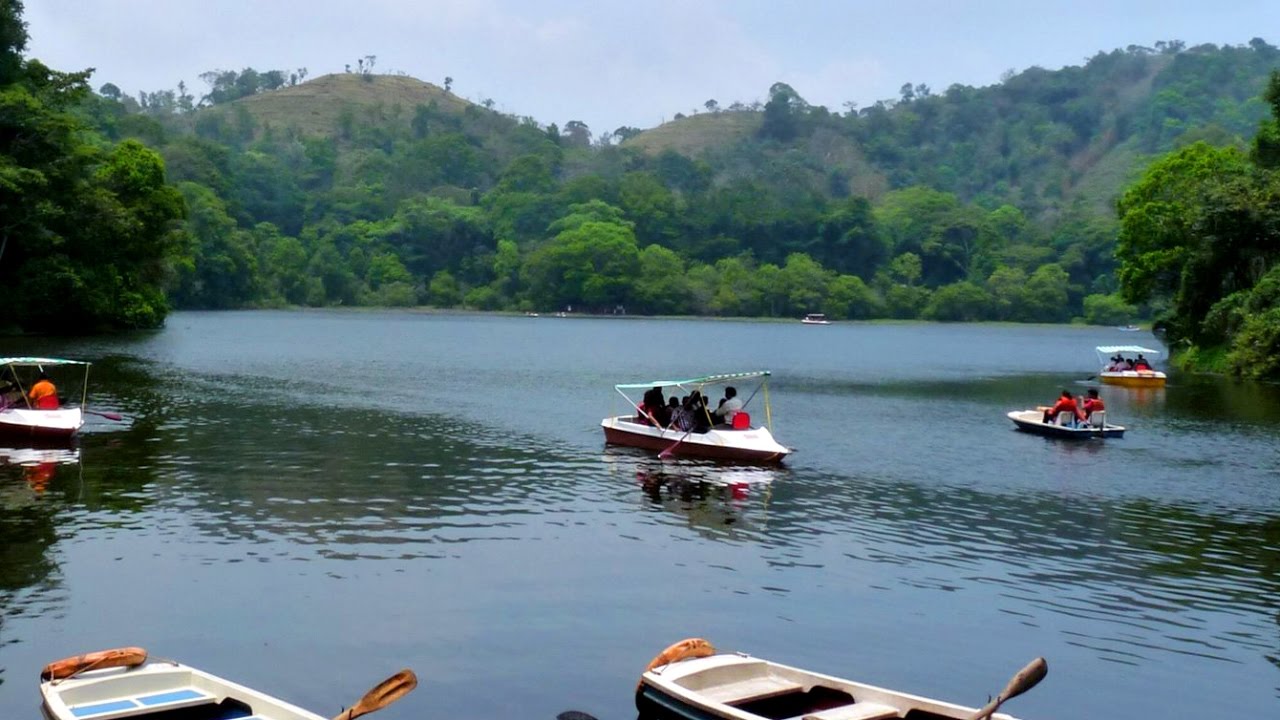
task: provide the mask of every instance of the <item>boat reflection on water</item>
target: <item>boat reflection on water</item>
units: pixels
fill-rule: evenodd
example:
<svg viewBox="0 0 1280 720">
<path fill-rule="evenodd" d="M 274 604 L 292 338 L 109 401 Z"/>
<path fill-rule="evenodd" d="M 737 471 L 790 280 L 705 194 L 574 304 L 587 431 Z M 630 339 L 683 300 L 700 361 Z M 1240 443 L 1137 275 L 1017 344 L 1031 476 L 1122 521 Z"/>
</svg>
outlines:
<svg viewBox="0 0 1280 720">
<path fill-rule="evenodd" d="M 0 469 L 6 477 L 22 478 L 27 488 L 37 496 L 42 495 L 63 466 L 74 466 L 78 471 L 82 454 L 78 446 L 65 443 L 60 444 L 52 443 L 47 445 L 37 445 L 21 447 L 0 447 Z"/>
<path fill-rule="evenodd" d="M 617 476 L 632 478 L 642 491 L 646 506 L 664 509 L 686 517 L 692 525 L 707 528 L 763 529 L 774 483 L 789 473 L 786 467 L 725 464 L 713 461 L 688 459 L 658 460 L 650 454 L 628 448 L 610 448 L 603 457 Z"/>
</svg>

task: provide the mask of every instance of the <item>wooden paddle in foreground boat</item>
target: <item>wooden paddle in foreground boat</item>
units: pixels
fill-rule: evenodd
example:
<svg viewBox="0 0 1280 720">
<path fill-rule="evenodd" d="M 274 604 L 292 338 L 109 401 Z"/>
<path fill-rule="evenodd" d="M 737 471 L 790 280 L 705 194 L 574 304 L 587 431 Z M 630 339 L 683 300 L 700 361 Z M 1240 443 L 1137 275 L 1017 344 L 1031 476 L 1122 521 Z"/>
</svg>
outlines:
<svg viewBox="0 0 1280 720">
<path fill-rule="evenodd" d="M 1013 676 L 1002 692 L 969 719 L 972 720 L 983 720 L 989 717 L 997 711 L 1002 703 L 1029 690 L 1045 678 L 1048 670 L 1047 661 L 1042 657 L 1038 657 Z"/>
<path fill-rule="evenodd" d="M 417 686 L 417 677 L 410 669 L 403 669 L 370 690 L 352 707 L 338 714 L 333 720 L 351 720 L 386 707 L 410 692 Z"/>
</svg>

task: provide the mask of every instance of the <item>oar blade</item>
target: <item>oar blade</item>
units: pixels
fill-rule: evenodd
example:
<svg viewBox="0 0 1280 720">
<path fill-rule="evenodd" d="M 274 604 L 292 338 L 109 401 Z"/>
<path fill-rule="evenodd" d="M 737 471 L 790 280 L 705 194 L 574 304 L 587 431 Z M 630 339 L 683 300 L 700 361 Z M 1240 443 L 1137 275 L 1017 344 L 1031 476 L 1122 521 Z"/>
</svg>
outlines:
<svg viewBox="0 0 1280 720">
<path fill-rule="evenodd" d="M 569 710 L 560 713 L 556 716 L 556 720 L 598 720 L 593 715 L 581 711 L 573 710 Z"/>
<path fill-rule="evenodd" d="M 985 706 L 972 715 L 968 720 L 983 720 L 994 714 L 1005 701 L 1024 693 L 1032 688 L 1046 677 L 1048 670 L 1047 661 L 1042 657 L 1037 657 L 1012 677 L 1002 692 Z"/>
<path fill-rule="evenodd" d="M 416 688 L 418 682 L 416 676 L 411 670 L 406 668 L 383 681 L 369 691 L 351 708 L 335 716 L 334 720 L 351 720 L 383 708 L 396 701 Z"/>
<path fill-rule="evenodd" d="M 1046 677 L 1048 670 L 1047 661 L 1042 657 L 1038 657 L 1013 676 L 1001 695 L 1006 701 L 1031 689 Z"/>
</svg>

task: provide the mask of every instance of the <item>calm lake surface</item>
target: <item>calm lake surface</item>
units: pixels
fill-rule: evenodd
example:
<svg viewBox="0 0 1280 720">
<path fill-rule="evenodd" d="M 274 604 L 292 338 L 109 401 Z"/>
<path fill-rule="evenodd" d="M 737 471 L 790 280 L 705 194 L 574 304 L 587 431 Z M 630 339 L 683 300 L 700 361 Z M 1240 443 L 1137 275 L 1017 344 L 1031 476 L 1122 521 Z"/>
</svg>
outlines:
<svg viewBox="0 0 1280 720">
<path fill-rule="evenodd" d="M 114 339 L 0 341 L 0 353 L 93 359 L 90 407 L 126 414 L 126 423 L 91 417 L 76 460 L 52 467 L 0 466 L 0 719 L 38 719 L 37 673 L 47 661 L 89 650 L 137 644 L 331 716 L 401 666 L 415 669 L 423 685 L 378 718 L 550 720 L 563 709 L 585 710 L 604 720 L 635 718 L 631 694 L 642 667 L 667 644 L 688 636 L 798 666 L 977 706 L 1037 654 L 1049 659 L 1049 678 L 1006 709 L 1025 718 L 1273 718 L 1280 707 L 1280 393 L 1277 388 L 1174 375 L 1163 392 L 1103 388 L 1111 420 L 1130 427 L 1124 439 L 1072 444 L 1016 433 L 1004 413 L 1049 402 L 1065 387 L 1084 392 L 1098 344 L 1155 343 L 1150 335 L 1103 328 L 973 325 L 776 323 L 444 315 L 403 312 L 175 313 L 161 332 Z M 599 419 L 625 410 L 614 383 L 769 368 L 775 436 L 799 450 L 782 470 L 715 466 L 604 447 Z"/>
</svg>

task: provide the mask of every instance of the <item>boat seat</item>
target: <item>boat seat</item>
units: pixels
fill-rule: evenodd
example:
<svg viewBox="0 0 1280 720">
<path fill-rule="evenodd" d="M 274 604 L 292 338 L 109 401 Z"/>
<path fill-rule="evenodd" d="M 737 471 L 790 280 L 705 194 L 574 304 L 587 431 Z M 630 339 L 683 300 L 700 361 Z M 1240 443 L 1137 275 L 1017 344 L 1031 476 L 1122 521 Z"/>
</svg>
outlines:
<svg viewBox="0 0 1280 720">
<path fill-rule="evenodd" d="M 841 706 L 802 716 L 802 720 L 884 720 L 900 717 L 899 709 L 891 706 L 872 702 L 858 702 L 853 704 Z"/>
<path fill-rule="evenodd" d="M 1074 419 L 1074 414 L 1067 411 L 1057 413 L 1056 424 L 1060 426 L 1067 427 L 1072 426 Z"/>
<path fill-rule="evenodd" d="M 106 720 L 144 714 L 152 714 L 155 710 L 180 708 L 215 702 L 215 698 L 211 695 L 191 688 L 183 688 L 131 697 L 92 702 L 70 707 L 71 714 L 77 718 L 97 720 Z"/>
<path fill-rule="evenodd" d="M 698 691 L 705 697 L 714 702 L 730 704 L 769 697 L 786 693 L 803 690 L 804 686 L 798 683 L 770 675 L 766 675 L 708 688 Z"/>
<path fill-rule="evenodd" d="M 1096 411 L 1090 414 L 1089 424 L 1093 427 L 1101 429 L 1106 427 L 1106 411 Z"/>
</svg>

